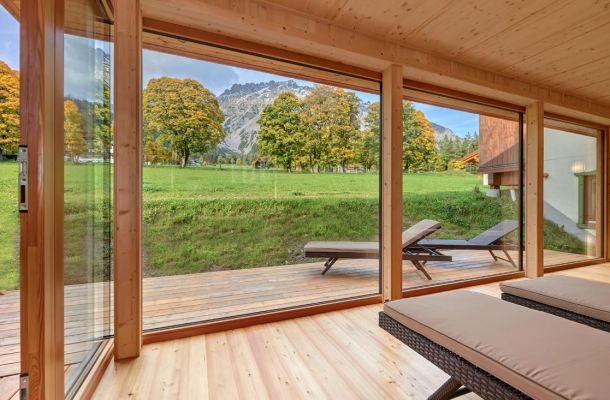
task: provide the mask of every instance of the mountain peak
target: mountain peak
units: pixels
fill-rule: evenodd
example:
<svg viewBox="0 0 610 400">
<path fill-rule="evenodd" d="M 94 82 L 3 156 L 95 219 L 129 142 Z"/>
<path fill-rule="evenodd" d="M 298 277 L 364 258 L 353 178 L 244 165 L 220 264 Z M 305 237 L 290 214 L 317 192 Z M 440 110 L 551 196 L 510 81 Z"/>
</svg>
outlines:
<svg viewBox="0 0 610 400">
<path fill-rule="evenodd" d="M 294 80 L 280 81 L 271 80 L 266 82 L 259 82 L 255 83 L 251 82 L 245 83 L 236 83 L 231 86 L 231 88 L 225 90 L 219 97 L 222 97 L 238 95 L 241 96 L 251 94 L 267 88 L 273 90 L 278 88 L 282 88 L 288 91 L 292 89 L 293 90 L 297 90 L 301 87 Z"/>
</svg>

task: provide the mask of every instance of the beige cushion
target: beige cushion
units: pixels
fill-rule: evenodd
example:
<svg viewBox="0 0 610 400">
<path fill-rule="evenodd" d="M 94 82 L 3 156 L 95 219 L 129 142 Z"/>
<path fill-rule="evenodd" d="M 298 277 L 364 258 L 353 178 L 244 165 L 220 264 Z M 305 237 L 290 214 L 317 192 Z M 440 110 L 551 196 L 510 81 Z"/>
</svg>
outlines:
<svg viewBox="0 0 610 400">
<path fill-rule="evenodd" d="M 506 293 L 583 315 L 610 323 L 610 285 L 606 283 L 559 275 L 551 275 L 545 277 L 528 280 L 505 282 L 500 285 L 502 291 Z"/>
<path fill-rule="evenodd" d="M 375 254 L 379 253 L 379 242 L 362 242 L 340 241 L 316 241 L 307 243 L 304 247 L 305 252 L 322 252 L 333 253 L 348 252 L 352 253 Z"/>
<path fill-rule="evenodd" d="M 395 301 L 384 304 L 384 311 L 400 323 L 459 355 L 465 359 L 535 399 L 608 399 L 610 395 L 610 380 L 608 376 L 610 365 L 610 334 L 545 313 L 523 307 L 486 295 L 465 291 L 457 291 Z"/>
</svg>

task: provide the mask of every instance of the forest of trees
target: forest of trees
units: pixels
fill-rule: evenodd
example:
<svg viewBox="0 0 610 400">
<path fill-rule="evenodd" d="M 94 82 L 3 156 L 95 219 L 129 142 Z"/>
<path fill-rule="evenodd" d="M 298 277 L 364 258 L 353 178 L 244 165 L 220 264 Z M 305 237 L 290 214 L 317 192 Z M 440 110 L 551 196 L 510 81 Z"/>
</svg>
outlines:
<svg viewBox="0 0 610 400">
<path fill-rule="evenodd" d="M 0 60 L 0 159 L 9 155 L 16 155 L 18 148 L 20 135 L 19 124 L 19 77 L 17 72 L 13 70 L 4 62 Z"/>
<path fill-rule="evenodd" d="M 369 170 L 377 168 L 379 163 L 380 107 L 378 102 L 370 104 L 362 121 L 359 121 L 359 100 L 354 93 L 326 86 L 318 86 L 301 100 L 289 92 L 281 93 L 274 102 L 265 107 L 258 122 L 260 126 L 257 142 L 259 156 L 264 157 L 273 165 L 290 171 L 296 169 L 308 169 L 312 171 L 345 171 L 348 166 Z M 433 128 L 422 111 L 416 110 L 411 102 L 405 101 L 403 105 L 403 158 L 404 170 L 408 172 L 441 171 L 449 169 L 462 169 L 466 166 L 456 160 L 478 148 L 478 136 L 469 134 L 464 138 L 447 139 L 437 145 Z"/>
</svg>

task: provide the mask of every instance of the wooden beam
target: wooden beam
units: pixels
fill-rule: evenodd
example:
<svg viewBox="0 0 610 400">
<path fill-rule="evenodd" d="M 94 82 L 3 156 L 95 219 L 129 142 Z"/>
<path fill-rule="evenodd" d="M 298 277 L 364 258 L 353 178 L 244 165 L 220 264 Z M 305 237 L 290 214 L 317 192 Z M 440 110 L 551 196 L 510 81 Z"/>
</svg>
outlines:
<svg viewBox="0 0 610 400">
<path fill-rule="evenodd" d="M 115 20 L 115 40 L 114 55 L 115 59 L 114 134 L 114 195 L 115 201 L 114 218 L 114 311 L 115 358 L 119 360 L 139 356 L 142 344 L 142 158 L 142 27 L 141 4 L 139 0 L 116 0 L 114 4 Z"/>
<path fill-rule="evenodd" d="M 402 66 L 393 64 L 382 73 L 382 147 L 381 151 L 382 167 L 382 229 L 381 241 L 382 295 L 384 301 L 402 298 L 402 178 L 402 152 L 403 130 L 402 81 Z"/>
<path fill-rule="evenodd" d="M 544 242 L 544 216 L 543 212 L 544 200 L 543 194 L 544 142 L 544 104 L 539 101 L 526 107 L 526 140 L 525 187 L 526 193 L 525 210 L 526 222 L 525 237 L 526 241 L 525 250 L 525 266 L 526 276 L 530 278 L 538 277 L 544 275 L 544 262 L 543 258 Z"/>
<path fill-rule="evenodd" d="M 21 0 L 20 87 L 21 144 L 28 147 L 28 211 L 20 214 L 20 261 L 21 371 L 29 375 L 29 399 L 52 399 L 63 398 L 64 391 L 63 268 L 63 78 L 63 0 Z"/>
</svg>

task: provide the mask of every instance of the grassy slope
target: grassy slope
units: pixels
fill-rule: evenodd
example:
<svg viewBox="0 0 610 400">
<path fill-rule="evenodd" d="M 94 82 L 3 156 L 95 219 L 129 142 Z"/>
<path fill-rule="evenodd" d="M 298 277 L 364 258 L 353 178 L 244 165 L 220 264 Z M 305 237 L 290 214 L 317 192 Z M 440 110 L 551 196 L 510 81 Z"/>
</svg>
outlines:
<svg viewBox="0 0 610 400">
<path fill-rule="evenodd" d="M 0 291 L 15 288 L 19 279 L 17 258 L 18 250 L 18 222 L 17 199 L 17 181 L 18 167 L 16 162 L 0 162 Z"/>
<path fill-rule="evenodd" d="M 178 274 L 219 269 L 288 264 L 303 260 L 302 245 L 309 240 L 376 240 L 378 232 L 378 200 L 379 176 L 375 174 L 316 174 L 253 170 L 249 168 L 200 168 L 146 167 L 144 171 L 144 235 L 146 275 Z M 503 219 L 514 218 L 514 205 L 506 199 L 499 200 L 486 197 L 475 188 L 481 185 L 479 176 L 463 173 L 409 175 L 404 177 L 405 203 L 405 224 L 410 224 L 422 218 L 433 218 L 444 224 L 437 236 L 444 238 L 461 238 L 473 236 Z M 66 170 L 66 225 L 67 282 L 75 282 L 91 279 L 101 273 L 96 265 L 83 265 L 84 260 L 101 257 L 104 248 L 100 245 L 102 234 L 101 205 L 94 200 L 102 194 L 101 167 L 67 165 Z M 15 163 L 0 163 L 0 233 L 4 239 L 0 243 L 0 290 L 14 288 L 17 284 L 17 244 L 16 181 L 17 167 Z M 559 230 L 553 230 L 553 238 L 568 245 L 564 250 L 578 251 L 578 244 Z M 90 188 L 91 182 L 95 182 L 96 197 L 80 190 L 84 186 Z M 91 236 L 92 231 L 96 237 L 93 243 L 83 239 Z"/>
</svg>

